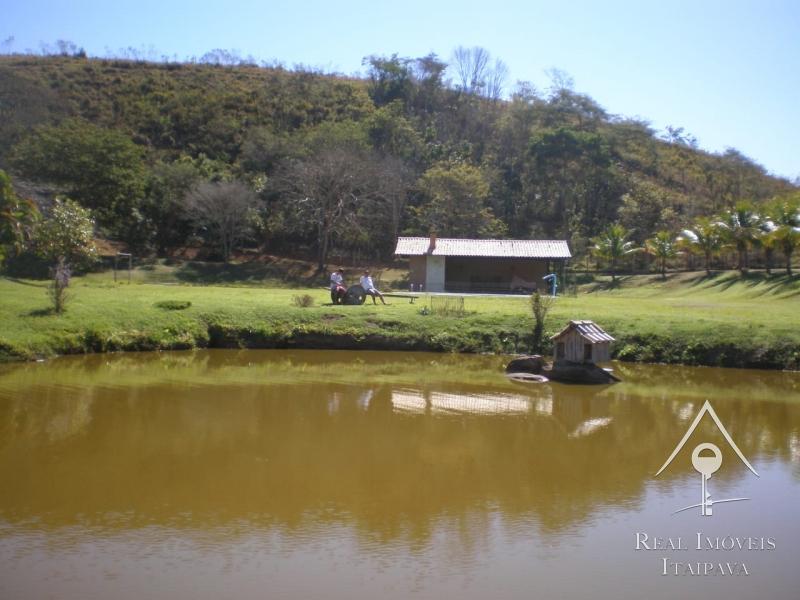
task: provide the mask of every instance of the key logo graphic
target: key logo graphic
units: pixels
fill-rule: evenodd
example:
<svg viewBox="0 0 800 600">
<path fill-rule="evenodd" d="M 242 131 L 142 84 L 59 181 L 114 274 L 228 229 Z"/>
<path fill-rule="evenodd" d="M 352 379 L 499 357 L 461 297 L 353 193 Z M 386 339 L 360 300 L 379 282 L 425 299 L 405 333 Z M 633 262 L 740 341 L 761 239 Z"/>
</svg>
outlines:
<svg viewBox="0 0 800 600">
<path fill-rule="evenodd" d="M 709 442 L 699 443 L 693 450 L 691 457 L 692 466 L 701 476 L 701 502 L 676 510 L 673 514 L 699 507 L 701 516 L 712 516 L 714 504 L 749 500 L 749 498 L 712 499 L 708 484 L 713 474 L 719 470 L 722 464 L 722 452 L 718 446 Z M 749 470 L 758 477 L 759 475 L 735 443 L 708 401 L 706 401 L 685 434 L 666 461 L 656 473 L 657 478 L 670 464 L 686 443 L 699 424 L 704 415 L 708 414 L 738 457 Z"/>
</svg>

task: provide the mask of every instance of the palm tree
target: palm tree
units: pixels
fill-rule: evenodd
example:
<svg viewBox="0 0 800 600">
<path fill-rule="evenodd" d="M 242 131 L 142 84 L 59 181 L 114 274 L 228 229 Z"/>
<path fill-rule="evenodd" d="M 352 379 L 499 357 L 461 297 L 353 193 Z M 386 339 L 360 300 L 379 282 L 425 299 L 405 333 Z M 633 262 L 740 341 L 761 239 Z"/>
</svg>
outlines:
<svg viewBox="0 0 800 600">
<path fill-rule="evenodd" d="M 723 244 L 723 238 L 721 225 L 717 222 L 705 217 L 701 217 L 696 220 L 692 229 L 687 229 L 682 231 L 678 239 L 679 244 L 683 244 L 693 251 L 700 253 L 704 256 L 705 264 L 705 268 L 707 275 L 711 275 L 711 261 L 713 257 L 721 248 Z"/>
<path fill-rule="evenodd" d="M 610 225 L 598 236 L 592 239 L 595 245 L 594 249 L 600 257 L 609 261 L 609 265 L 612 277 L 612 283 L 616 283 L 616 273 L 617 261 L 625 255 L 636 251 L 633 242 L 627 240 L 629 233 L 625 227 L 620 224 L 616 223 Z"/>
<path fill-rule="evenodd" d="M 722 216 L 721 226 L 727 241 L 737 249 L 738 257 L 738 268 L 742 274 L 746 273 L 749 263 L 748 250 L 759 242 L 759 231 L 760 217 L 751 203 L 740 202 L 732 209 L 725 212 Z"/>
<path fill-rule="evenodd" d="M 773 234 L 784 255 L 786 261 L 785 266 L 787 275 L 792 276 L 791 260 L 794 250 L 800 247 L 800 194 L 796 194 L 790 197 L 776 199 L 770 204 L 767 211 L 774 228 Z"/>
<path fill-rule="evenodd" d="M 655 237 L 645 240 L 644 251 L 648 254 L 658 259 L 660 263 L 661 278 L 666 280 L 666 260 L 673 258 L 677 255 L 677 245 L 670 232 L 662 230 L 656 233 Z"/>
</svg>

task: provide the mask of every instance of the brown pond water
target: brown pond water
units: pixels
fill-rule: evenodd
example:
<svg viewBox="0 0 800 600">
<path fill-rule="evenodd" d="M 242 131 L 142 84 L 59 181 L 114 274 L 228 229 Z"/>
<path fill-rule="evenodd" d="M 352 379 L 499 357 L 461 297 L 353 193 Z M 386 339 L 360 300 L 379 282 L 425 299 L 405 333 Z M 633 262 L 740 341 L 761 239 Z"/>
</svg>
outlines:
<svg viewBox="0 0 800 600">
<path fill-rule="evenodd" d="M 624 383 L 601 387 L 512 383 L 502 375 L 503 358 L 420 354 L 253 350 L 67 357 L 44 363 L 0 366 L 0 599 L 278 598 L 615 598 L 795 599 L 800 592 L 800 374 L 682 367 L 614 365 Z M 699 507 L 671 514 L 700 500 L 701 476 L 692 468 L 691 449 L 702 440 L 720 447 L 724 463 L 708 482 L 713 499 L 750 498 L 713 505 L 713 516 L 701 516 Z M 759 476 L 748 471 L 707 415 L 667 470 L 655 476 L 707 399 Z M 646 550 L 657 536 L 687 550 Z M 718 574 L 723 570 L 745 563 L 749 575 Z M 709 575 L 689 575 L 686 564 L 703 571 L 714 565 Z"/>
</svg>

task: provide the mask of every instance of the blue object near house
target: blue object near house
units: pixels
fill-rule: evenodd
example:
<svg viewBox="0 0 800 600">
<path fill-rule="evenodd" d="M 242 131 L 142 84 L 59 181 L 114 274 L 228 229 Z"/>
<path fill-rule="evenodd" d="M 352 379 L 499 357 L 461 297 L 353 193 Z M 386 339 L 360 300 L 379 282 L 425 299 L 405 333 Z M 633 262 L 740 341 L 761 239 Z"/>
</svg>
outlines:
<svg viewBox="0 0 800 600">
<path fill-rule="evenodd" d="M 544 276 L 542 279 L 547 282 L 550 286 L 551 292 L 551 296 L 555 297 L 557 295 L 558 281 L 557 276 L 554 272 Z"/>
</svg>

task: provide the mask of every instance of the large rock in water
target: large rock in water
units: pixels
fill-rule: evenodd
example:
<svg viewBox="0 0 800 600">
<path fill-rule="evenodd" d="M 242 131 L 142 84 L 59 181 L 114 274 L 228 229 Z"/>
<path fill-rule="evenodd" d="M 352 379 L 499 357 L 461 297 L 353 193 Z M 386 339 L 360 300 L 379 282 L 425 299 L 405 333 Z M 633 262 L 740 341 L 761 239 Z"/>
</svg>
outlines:
<svg viewBox="0 0 800 600">
<path fill-rule="evenodd" d="M 545 365 L 545 361 L 543 357 L 539 355 L 531 355 L 516 358 L 510 361 L 507 365 L 505 369 L 507 373 L 520 373 L 541 374 Z"/>
<path fill-rule="evenodd" d="M 596 384 L 606 384 L 621 381 L 610 372 L 592 363 L 576 363 L 564 360 L 560 360 L 551 366 L 546 361 L 541 355 L 531 355 L 516 358 L 510 361 L 505 368 L 506 373 L 524 373 L 543 376 L 550 380 L 569 383 Z"/>
<path fill-rule="evenodd" d="M 600 384 L 606 384 L 621 381 L 610 372 L 592 363 L 575 363 L 563 360 L 559 360 L 549 369 L 543 373 L 550 379 L 555 381 L 573 383 Z"/>
</svg>

